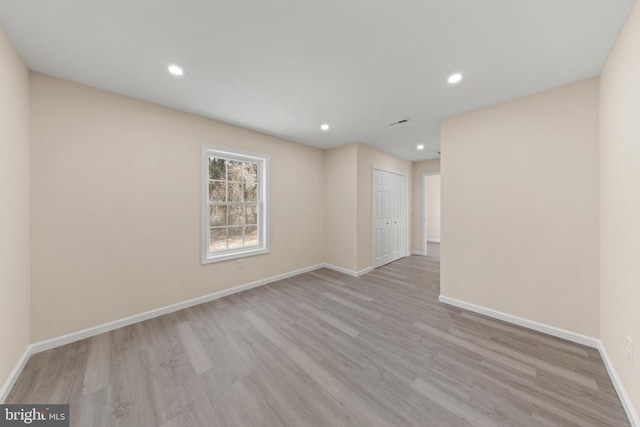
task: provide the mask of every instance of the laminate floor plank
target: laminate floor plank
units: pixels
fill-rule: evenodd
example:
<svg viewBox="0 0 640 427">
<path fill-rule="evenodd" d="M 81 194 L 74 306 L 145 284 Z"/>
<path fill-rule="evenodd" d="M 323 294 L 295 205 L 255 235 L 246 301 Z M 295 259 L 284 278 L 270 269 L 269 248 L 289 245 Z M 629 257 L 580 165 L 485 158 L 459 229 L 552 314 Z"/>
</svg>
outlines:
<svg viewBox="0 0 640 427">
<path fill-rule="evenodd" d="M 371 310 L 363 306 L 334 294 L 329 292 L 322 293 L 327 298 L 339 303 L 347 307 L 360 312 L 370 317 L 378 320 L 382 318 L 383 315 L 373 310 Z"/>
<path fill-rule="evenodd" d="M 70 403 L 72 426 L 226 426 L 370 426 L 630 426 L 625 413 L 597 350 L 439 303 L 439 249 L 429 242 L 430 257 L 410 256 L 356 278 L 328 269 L 320 269 L 149 320 L 31 356 L 5 403 Z"/>
<path fill-rule="evenodd" d="M 371 302 L 374 300 L 372 297 L 359 293 L 348 288 L 344 286 L 337 286 L 330 283 L 324 283 L 324 286 L 328 288 L 333 291 L 337 291 L 337 293 L 343 293 L 360 299 L 367 302 Z"/>
</svg>

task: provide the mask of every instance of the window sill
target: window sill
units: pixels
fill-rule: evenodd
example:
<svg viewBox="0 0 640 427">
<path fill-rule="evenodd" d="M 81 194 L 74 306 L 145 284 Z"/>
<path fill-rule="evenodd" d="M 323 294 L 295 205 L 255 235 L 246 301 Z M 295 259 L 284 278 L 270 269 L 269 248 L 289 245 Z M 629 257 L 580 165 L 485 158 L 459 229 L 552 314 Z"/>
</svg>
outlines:
<svg viewBox="0 0 640 427">
<path fill-rule="evenodd" d="M 255 248 L 257 249 L 228 252 L 218 255 L 211 255 L 208 257 L 202 259 L 202 265 L 207 264 L 235 259 L 248 257 L 257 255 L 266 254 L 270 252 L 268 248 Z"/>
</svg>

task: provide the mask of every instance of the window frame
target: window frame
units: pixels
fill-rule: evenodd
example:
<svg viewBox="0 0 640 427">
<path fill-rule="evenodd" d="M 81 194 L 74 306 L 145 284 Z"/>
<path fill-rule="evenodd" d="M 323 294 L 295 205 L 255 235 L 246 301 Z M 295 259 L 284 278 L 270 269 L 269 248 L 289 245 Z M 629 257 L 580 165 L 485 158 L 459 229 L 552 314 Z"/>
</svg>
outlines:
<svg viewBox="0 0 640 427">
<path fill-rule="evenodd" d="M 202 190 L 201 196 L 202 200 L 202 227 L 201 231 L 202 245 L 202 264 L 205 264 L 269 253 L 269 228 L 268 215 L 269 211 L 268 196 L 268 175 L 269 159 L 268 155 L 224 148 L 209 144 L 202 144 L 202 176 L 201 180 Z M 211 203 L 209 199 L 209 157 L 218 157 L 226 160 L 257 163 L 258 167 L 257 176 L 257 202 L 259 214 L 257 219 L 258 233 L 258 246 L 247 248 L 229 249 L 221 251 L 210 251 L 210 209 Z"/>
</svg>

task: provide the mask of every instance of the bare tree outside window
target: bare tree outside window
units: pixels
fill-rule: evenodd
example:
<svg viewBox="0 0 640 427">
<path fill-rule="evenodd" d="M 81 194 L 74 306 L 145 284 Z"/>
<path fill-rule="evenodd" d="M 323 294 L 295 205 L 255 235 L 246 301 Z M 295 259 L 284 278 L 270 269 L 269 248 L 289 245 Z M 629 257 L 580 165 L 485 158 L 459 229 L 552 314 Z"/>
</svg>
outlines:
<svg viewBox="0 0 640 427">
<path fill-rule="evenodd" d="M 261 191 L 261 166 L 264 159 L 221 152 L 219 156 L 212 150 L 207 151 L 208 172 L 207 176 L 208 196 L 207 204 L 208 210 L 208 249 L 207 259 L 214 258 L 216 253 L 224 254 L 225 252 L 234 254 L 238 251 L 265 248 L 265 242 L 261 242 L 264 213 L 264 208 Z M 227 157 L 223 154 L 232 154 Z"/>
</svg>

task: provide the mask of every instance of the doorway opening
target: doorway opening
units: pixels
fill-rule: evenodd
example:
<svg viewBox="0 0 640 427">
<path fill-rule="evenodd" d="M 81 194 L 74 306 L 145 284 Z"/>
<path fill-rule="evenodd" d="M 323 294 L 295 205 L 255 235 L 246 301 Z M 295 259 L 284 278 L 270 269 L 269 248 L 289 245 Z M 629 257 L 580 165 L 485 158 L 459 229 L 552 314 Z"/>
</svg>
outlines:
<svg viewBox="0 0 640 427">
<path fill-rule="evenodd" d="M 440 172 L 435 172 L 431 173 L 422 173 L 422 254 L 426 256 L 431 256 L 438 259 L 440 258 L 440 243 L 441 239 L 440 232 L 440 210 L 441 188 Z"/>
</svg>

